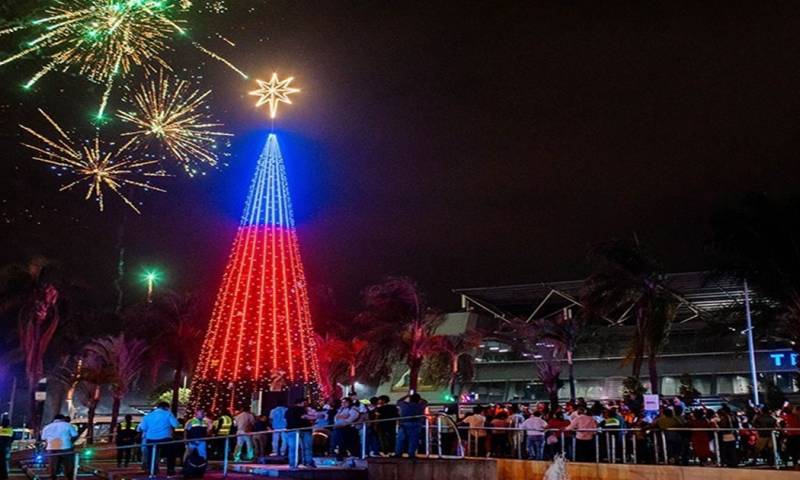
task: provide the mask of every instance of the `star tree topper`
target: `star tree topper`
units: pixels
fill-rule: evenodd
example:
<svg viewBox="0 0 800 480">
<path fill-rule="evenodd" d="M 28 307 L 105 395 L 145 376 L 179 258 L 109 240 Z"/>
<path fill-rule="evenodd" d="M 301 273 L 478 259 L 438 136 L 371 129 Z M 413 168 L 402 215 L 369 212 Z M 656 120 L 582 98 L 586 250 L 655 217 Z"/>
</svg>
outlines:
<svg viewBox="0 0 800 480">
<path fill-rule="evenodd" d="M 278 104 L 282 102 L 288 104 L 292 103 L 288 96 L 300 91 L 300 89 L 288 86 L 293 81 L 293 77 L 289 77 L 283 80 L 279 80 L 277 73 L 273 73 L 269 83 L 262 80 L 255 80 L 259 86 L 259 89 L 248 93 L 248 94 L 260 97 L 255 105 L 259 107 L 265 104 L 269 104 L 270 118 L 275 118 L 277 113 Z"/>
</svg>

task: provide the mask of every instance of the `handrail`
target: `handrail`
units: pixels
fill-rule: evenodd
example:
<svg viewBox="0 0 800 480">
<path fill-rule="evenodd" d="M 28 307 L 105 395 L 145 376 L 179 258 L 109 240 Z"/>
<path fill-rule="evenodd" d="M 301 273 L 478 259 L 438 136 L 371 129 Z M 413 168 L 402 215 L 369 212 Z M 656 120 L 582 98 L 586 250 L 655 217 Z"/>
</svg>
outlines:
<svg viewBox="0 0 800 480">
<path fill-rule="evenodd" d="M 262 431 L 235 433 L 237 434 L 211 436 L 188 439 L 173 440 L 155 443 L 147 443 L 145 439 L 141 443 L 130 445 L 93 447 L 84 445 L 84 449 L 55 453 L 36 453 L 42 458 L 46 458 L 64 455 L 75 455 L 75 473 L 79 468 L 79 460 L 81 453 L 89 449 L 96 453 L 111 451 L 115 452 L 119 450 L 138 448 L 145 446 L 151 446 L 155 449 L 168 445 L 186 444 L 194 442 L 206 442 L 237 438 L 243 436 L 265 435 L 275 433 L 293 433 L 298 436 L 303 431 L 309 431 L 313 432 L 317 430 L 362 426 L 362 431 L 368 425 L 386 422 L 400 422 L 410 420 L 419 420 L 421 425 L 435 418 L 439 421 L 445 419 L 450 422 L 457 438 L 458 446 L 462 441 L 458 426 L 454 419 L 448 415 L 440 412 L 426 414 L 385 419 L 360 420 L 344 425 L 331 424 L 327 425 L 317 425 L 292 429 L 270 429 Z M 229 442 L 225 442 L 225 452 L 223 460 L 223 473 L 227 476 L 228 464 L 228 448 Z M 151 473 L 154 471 L 156 452 L 154 451 L 151 461 Z M 427 450 L 430 441 L 429 437 L 426 433 L 425 440 Z M 361 459 L 365 457 L 362 438 L 362 452 Z M 460 457 L 465 457 L 462 449 Z M 294 446 L 298 447 L 299 441 Z"/>
</svg>

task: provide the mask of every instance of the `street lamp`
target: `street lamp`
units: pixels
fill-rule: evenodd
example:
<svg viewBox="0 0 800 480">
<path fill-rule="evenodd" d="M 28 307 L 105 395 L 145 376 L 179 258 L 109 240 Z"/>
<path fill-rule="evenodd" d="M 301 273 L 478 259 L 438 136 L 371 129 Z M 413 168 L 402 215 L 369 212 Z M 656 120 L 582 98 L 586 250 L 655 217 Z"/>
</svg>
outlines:
<svg viewBox="0 0 800 480">
<path fill-rule="evenodd" d="M 147 285 L 147 302 L 152 304 L 152 296 L 154 287 L 161 279 L 161 273 L 157 270 L 151 269 L 145 271 L 142 275 L 142 279 Z"/>
</svg>

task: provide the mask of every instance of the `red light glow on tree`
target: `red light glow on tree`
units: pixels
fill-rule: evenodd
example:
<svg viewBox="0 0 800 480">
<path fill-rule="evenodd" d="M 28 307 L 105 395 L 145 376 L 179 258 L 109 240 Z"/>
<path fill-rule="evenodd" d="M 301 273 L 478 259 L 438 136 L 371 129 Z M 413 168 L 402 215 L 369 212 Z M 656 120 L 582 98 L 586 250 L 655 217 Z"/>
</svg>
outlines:
<svg viewBox="0 0 800 480">
<path fill-rule="evenodd" d="M 303 385 L 315 390 L 319 379 L 319 368 L 309 306 L 307 287 L 301 260 L 283 161 L 276 136 L 270 134 L 257 166 L 243 215 L 223 277 L 199 359 L 192 386 L 192 404 L 201 406 L 214 413 L 227 409 L 231 410 L 250 404 L 254 391 L 269 390 L 272 379 L 284 375 L 288 386 Z"/>
</svg>

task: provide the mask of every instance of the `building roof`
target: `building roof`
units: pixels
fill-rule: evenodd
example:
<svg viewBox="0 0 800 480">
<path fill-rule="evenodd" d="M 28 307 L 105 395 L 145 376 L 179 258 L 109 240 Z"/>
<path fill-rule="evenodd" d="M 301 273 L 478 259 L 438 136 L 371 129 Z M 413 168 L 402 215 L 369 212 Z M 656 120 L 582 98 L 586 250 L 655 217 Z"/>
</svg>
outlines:
<svg viewBox="0 0 800 480">
<path fill-rule="evenodd" d="M 461 294 L 465 308 L 472 306 L 480 308 L 499 318 L 523 316 L 529 319 L 547 317 L 566 308 L 582 308 L 580 300 L 587 287 L 587 279 L 566 281 L 548 282 L 502 286 L 454 289 L 454 293 Z M 680 302 L 676 322 L 683 323 L 723 309 L 727 309 L 743 304 L 744 298 L 743 282 L 731 276 L 715 275 L 707 272 L 666 273 L 664 283 Z M 628 311 L 621 311 L 618 317 L 605 319 L 612 324 L 622 324 L 629 318 Z"/>
</svg>

